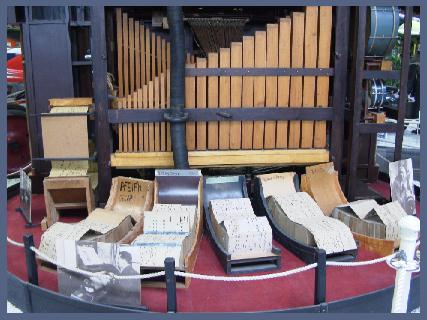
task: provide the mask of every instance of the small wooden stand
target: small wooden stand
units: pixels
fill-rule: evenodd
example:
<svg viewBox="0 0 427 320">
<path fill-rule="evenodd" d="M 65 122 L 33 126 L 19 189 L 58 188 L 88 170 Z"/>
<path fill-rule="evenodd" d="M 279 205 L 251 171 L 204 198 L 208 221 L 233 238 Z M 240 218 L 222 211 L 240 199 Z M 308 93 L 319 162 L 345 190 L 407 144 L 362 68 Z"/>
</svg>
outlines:
<svg viewBox="0 0 427 320">
<path fill-rule="evenodd" d="M 43 183 L 44 185 L 44 193 L 47 215 L 47 227 L 58 221 L 59 215 L 58 210 L 63 209 L 87 208 L 88 214 L 94 210 L 95 206 L 94 193 L 92 189 L 89 176 L 84 176 L 80 177 L 65 177 L 45 178 Z"/>
</svg>

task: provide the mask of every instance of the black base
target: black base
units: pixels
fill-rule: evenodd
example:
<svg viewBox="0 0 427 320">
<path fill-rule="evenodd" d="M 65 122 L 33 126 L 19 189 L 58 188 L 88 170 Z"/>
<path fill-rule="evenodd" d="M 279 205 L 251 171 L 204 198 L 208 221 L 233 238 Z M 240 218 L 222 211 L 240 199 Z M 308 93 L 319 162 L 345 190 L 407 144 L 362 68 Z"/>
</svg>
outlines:
<svg viewBox="0 0 427 320">
<path fill-rule="evenodd" d="M 15 211 L 20 213 L 23 218 L 24 218 L 26 222 L 25 227 L 28 228 L 38 227 L 42 224 L 41 223 L 33 224 L 30 220 L 29 222 L 27 218 L 24 214 L 22 208 L 18 207 L 20 208 L 16 208 Z"/>
</svg>

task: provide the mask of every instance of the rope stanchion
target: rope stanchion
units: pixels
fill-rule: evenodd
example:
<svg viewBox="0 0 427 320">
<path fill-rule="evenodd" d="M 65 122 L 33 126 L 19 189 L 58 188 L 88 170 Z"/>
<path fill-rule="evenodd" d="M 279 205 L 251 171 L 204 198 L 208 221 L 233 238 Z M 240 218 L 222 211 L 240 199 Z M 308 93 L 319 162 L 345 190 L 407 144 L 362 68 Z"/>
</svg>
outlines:
<svg viewBox="0 0 427 320">
<path fill-rule="evenodd" d="M 23 248 L 25 247 L 24 244 L 25 243 L 22 243 L 15 241 L 11 239 L 7 236 L 7 242 L 12 245 Z"/>
</svg>

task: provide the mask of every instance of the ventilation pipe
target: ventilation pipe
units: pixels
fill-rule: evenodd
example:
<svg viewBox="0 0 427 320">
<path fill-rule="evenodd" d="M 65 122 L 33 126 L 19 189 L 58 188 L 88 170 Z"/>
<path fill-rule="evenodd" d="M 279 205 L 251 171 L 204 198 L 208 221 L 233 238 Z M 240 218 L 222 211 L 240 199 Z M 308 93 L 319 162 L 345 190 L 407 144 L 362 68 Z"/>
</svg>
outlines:
<svg viewBox="0 0 427 320">
<path fill-rule="evenodd" d="M 173 59 L 170 72 L 171 77 L 170 84 L 170 109 L 164 115 L 165 120 L 171 122 L 171 141 L 175 168 L 180 169 L 189 169 L 188 156 L 188 152 L 186 144 L 186 130 L 185 123 L 189 115 L 184 112 L 185 90 L 185 46 L 184 27 L 182 7 L 178 6 L 168 6 L 167 10 L 171 49 L 171 55 Z"/>
</svg>

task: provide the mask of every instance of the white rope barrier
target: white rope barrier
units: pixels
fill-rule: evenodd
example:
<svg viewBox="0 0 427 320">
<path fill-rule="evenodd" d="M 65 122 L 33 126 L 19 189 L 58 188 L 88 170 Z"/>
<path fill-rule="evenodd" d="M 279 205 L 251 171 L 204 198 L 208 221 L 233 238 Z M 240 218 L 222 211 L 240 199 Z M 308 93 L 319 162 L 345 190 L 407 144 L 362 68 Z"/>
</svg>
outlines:
<svg viewBox="0 0 427 320">
<path fill-rule="evenodd" d="M 7 242 L 10 244 L 15 246 L 24 248 L 24 244 L 13 240 L 11 239 L 7 236 Z"/>
<path fill-rule="evenodd" d="M 178 276 L 187 277 L 196 279 L 218 281 L 234 282 L 243 281 L 252 281 L 272 279 L 276 278 L 289 276 L 295 274 L 302 272 L 307 271 L 316 267 L 317 267 L 317 263 L 313 263 L 302 267 L 290 270 L 283 272 L 263 275 L 251 276 L 229 277 L 223 276 L 219 276 L 207 275 L 175 271 L 175 275 Z"/>
<path fill-rule="evenodd" d="M 326 264 L 327 266 L 331 266 L 354 267 L 361 266 L 370 265 L 383 262 L 394 257 L 398 253 L 396 253 L 383 257 L 371 260 L 354 262 L 345 262 L 327 261 Z"/>
</svg>

